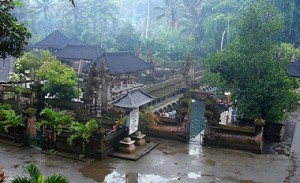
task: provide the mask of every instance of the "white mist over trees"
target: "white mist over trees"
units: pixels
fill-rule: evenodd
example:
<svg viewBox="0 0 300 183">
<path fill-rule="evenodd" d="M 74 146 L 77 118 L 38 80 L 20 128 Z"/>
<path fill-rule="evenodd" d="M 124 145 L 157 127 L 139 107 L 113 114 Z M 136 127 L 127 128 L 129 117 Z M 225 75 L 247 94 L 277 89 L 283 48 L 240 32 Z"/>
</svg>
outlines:
<svg viewBox="0 0 300 183">
<path fill-rule="evenodd" d="M 34 43 L 42 39 L 48 34 L 58 29 L 70 38 L 76 38 L 88 44 L 99 45 L 108 50 L 128 50 L 134 52 L 140 47 L 144 55 L 150 48 L 155 56 L 167 61 L 174 62 L 180 61 L 184 59 L 187 51 L 191 52 L 195 59 L 199 59 L 205 57 L 210 53 L 221 49 L 221 41 L 224 48 L 236 36 L 235 23 L 239 20 L 240 12 L 243 11 L 245 2 L 252 2 L 252 0 L 247 1 L 241 0 L 133 0 L 90 0 L 75 0 L 75 8 L 69 1 L 53 0 L 20 0 L 24 5 L 20 7 L 16 7 L 13 14 L 22 22 L 26 22 L 26 26 L 32 34 L 31 42 Z M 277 37 L 278 40 L 294 44 L 298 47 L 300 42 L 299 33 L 299 28 L 300 24 L 298 19 L 300 3 L 295 0 L 290 1 L 278 0 L 266 0 L 274 4 L 281 11 L 285 24 L 284 32 Z"/>
</svg>

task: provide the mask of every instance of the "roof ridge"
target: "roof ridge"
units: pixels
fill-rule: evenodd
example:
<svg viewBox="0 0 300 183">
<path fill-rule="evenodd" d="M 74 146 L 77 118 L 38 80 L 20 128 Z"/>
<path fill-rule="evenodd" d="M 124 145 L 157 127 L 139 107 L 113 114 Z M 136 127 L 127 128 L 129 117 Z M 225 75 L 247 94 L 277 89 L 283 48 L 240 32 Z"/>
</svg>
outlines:
<svg viewBox="0 0 300 183">
<path fill-rule="evenodd" d="M 128 92 L 128 96 L 130 100 L 130 104 L 135 107 L 136 107 L 136 105 L 133 100 L 131 93 L 132 92 Z"/>
</svg>

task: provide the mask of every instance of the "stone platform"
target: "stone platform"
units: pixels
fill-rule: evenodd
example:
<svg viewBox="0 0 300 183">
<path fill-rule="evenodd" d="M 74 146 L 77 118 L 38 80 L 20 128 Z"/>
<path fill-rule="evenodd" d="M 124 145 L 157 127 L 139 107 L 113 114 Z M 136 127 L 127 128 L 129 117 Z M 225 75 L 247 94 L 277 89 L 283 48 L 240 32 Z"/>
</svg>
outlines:
<svg viewBox="0 0 300 183">
<path fill-rule="evenodd" d="M 160 143 L 156 142 L 148 142 L 143 146 L 136 146 L 136 150 L 134 152 L 130 153 L 130 154 L 119 151 L 116 151 L 111 154 L 111 156 L 116 157 L 132 160 L 137 160 L 141 157 L 149 152 Z"/>
</svg>

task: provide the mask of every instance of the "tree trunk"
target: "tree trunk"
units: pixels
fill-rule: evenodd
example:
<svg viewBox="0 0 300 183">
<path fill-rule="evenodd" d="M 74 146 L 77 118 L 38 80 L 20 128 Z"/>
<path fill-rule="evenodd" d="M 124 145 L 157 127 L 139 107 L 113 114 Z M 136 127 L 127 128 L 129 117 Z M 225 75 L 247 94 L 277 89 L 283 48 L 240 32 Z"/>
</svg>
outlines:
<svg viewBox="0 0 300 183">
<path fill-rule="evenodd" d="M 85 143 L 84 139 L 82 144 L 83 150 L 83 155 L 85 155 Z"/>
<path fill-rule="evenodd" d="M 147 40 L 148 36 L 149 26 L 150 12 L 150 0 L 148 0 L 147 13 L 146 24 L 145 37 Z"/>
<path fill-rule="evenodd" d="M 56 150 L 57 150 L 56 139 L 57 133 L 56 135 L 56 131 L 54 128 L 53 133 L 54 133 L 53 136 L 53 149 Z"/>
</svg>

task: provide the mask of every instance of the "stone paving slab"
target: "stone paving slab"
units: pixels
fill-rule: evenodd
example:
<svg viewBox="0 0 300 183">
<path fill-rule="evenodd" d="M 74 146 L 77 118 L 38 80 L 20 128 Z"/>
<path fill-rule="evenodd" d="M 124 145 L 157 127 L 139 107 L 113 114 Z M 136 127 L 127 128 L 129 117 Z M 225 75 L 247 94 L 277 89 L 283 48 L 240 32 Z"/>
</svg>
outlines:
<svg viewBox="0 0 300 183">
<path fill-rule="evenodd" d="M 146 145 L 142 146 L 143 147 L 136 146 L 136 151 L 132 153 L 128 154 L 120 152 L 121 151 L 116 151 L 111 154 L 111 156 L 116 157 L 132 160 L 137 160 L 141 157 L 149 152 L 159 144 L 158 142 L 147 142 Z"/>
</svg>

